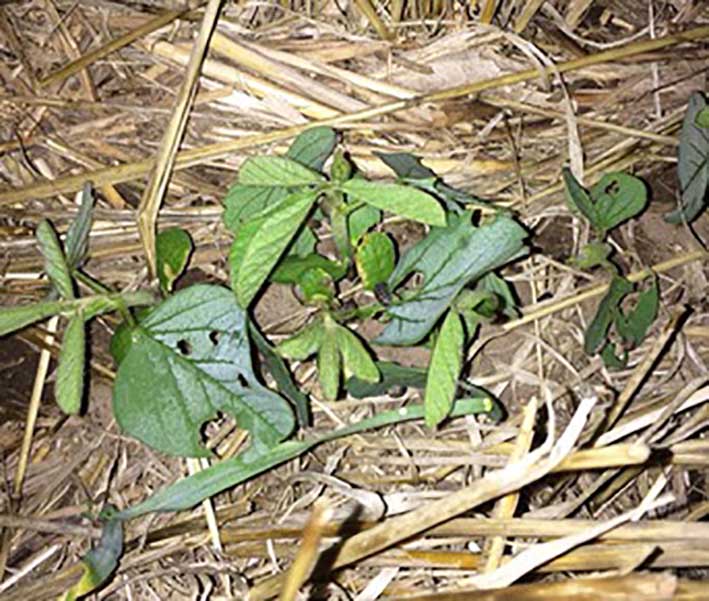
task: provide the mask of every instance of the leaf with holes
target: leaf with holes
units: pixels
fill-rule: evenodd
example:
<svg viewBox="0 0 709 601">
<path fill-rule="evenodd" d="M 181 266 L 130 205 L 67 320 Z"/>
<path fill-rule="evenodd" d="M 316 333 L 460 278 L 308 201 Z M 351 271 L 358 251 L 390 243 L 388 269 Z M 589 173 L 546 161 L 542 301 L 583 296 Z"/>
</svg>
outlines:
<svg viewBox="0 0 709 601">
<path fill-rule="evenodd" d="M 249 431 L 251 438 L 249 453 L 265 452 L 285 438 L 295 425 L 288 402 L 258 382 L 253 372 L 246 316 L 231 292 L 218 286 L 198 285 L 180 291 L 152 310 L 131 333 L 131 343 L 119 367 L 114 387 L 113 402 L 116 419 L 124 431 L 152 447 L 163 452 L 180 456 L 210 456 L 201 442 L 200 430 L 204 423 L 216 417 L 220 412 L 234 416 L 240 427 Z"/>
<path fill-rule="evenodd" d="M 706 97 L 701 93 L 697 92 L 690 97 L 679 137 L 678 162 L 678 174 L 680 193 L 680 207 L 666 216 L 666 220 L 671 223 L 690 222 L 697 218 L 706 207 L 707 193 L 709 186 L 709 129 L 697 124 L 697 119 L 707 108 Z"/>
<path fill-rule="evenodd" d="M 647 188 L 642 180 L 626 173 L 616 172 L 605 174 L 590 190 L 590 194 L 595 206 L 597 217 L 596 228 L 603 233 L 608 231 L 640 213 L 645 207 L 647 203 Z"/>
<path fill-rule="evenodd" d="M 359 178 L 353 178 L 339 185 L 339 189 L 353 199 L 406 218 L 435 226 L 446 226 L 446 213 L 434 197 L 414 187 L 395 184 L 369 181 Z"/>
<path fill-rule="evenodd" d="M 476 227 L 472 225 L 470 211 L 459 215 L 451 215 L 448 227 L 435 229 L 403 256 L 389 280 L 389 286 L 392 291 L 414 272 L 420 272 L 424 277 L 423 285 L 401 300 L 388 306 L 387 313 L 393 318 L 376 341 L 382 344 L 407 345 L 417 343 L 426 336 L 463 288 L 469 283 L 526 252 L 524 241 L 527 235 L 524 229 L 511 218 L 503 215 L 497 216 L 492 222 Z"/>
<path fill-rule="evenodd" d="M 426 385 L 424 401 L 425 411 L 425 419 L 427 426 L 434 427 L 447 417 L 453 405 L 462 363 L 462 359 L 465 336 L 461 318 L 455 310 L 450 310 L 447 314 L 435 343 L 431 356 Z"/>
<path fill-rule="evenodd" d="M 290 195 L 264 215 L 243 225 L 237 233 L 230 256 L 232 288 L 241 306 L 247 308 L 300 228 L 318 196 L 317 192 L 305 191 Z"/>
<path fill-rule="evenodd" d="M 156 237 L 156 262 L 160 286 L 163 292 L 167 293 L 172 291 L 174 283 L 186 269 L 194 247 L 191 236 L 185 230 L 176 227 L 161 231 Z"/>
</svg>

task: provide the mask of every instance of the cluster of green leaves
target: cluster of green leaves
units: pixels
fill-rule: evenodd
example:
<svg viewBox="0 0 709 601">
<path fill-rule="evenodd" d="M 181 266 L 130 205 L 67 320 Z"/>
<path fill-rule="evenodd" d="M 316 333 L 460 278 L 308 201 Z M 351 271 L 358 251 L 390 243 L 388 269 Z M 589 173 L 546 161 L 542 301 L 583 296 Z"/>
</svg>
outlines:
<svg viewBox="0 0 709 601">
<path fill-rule="evenodd" d="M 126 313 L 131 306 L 148 305 L 155 301 L 153 295 L 146 292 L 124 293 L 113 293 L 81 271 L 88 247 L 88 239 L 92 221 L 92 210 L 94 202 L 91 186 L 87 184 L 82 192 L 80 209 L 75 220 L 67 231 L 64 245 L 60 240 L 54 227 L 48 220 L 42 220 L 37 227 L 36 236 L 40 250 L 44 258 L 45 270 L 53 288 L 45 301 L 32 304 L 3 309 L 0 313 L 0 337 L 54 315 L 60 315 L 68 319 L 59 356 L 55 382 L 55 399 L 64 413 L 77 414 L 81 408 L 85 385 L 86 339 L 86 323 L 96 316 L 118 310 Z M 79 297 L 77 282 L 81 282 L 96 293 L 83 297 Z"/>
<path fill-rule="evenodd" d="M 572 263 L 581 268 L 603 267 L 613 275 L 609 287 L 585 333 L 584 351 L 591 356 L 599 353 L 607 367 L 621 368 L 626 365 L 629 351 L 641 343 L 657 315 L 659 304 L 659 287 L 656 280 L 645 290 L 640 293 L 634 307 L 626 312 L 622 306 L 629 295 L 635 291 L 635 286 L 619 273 L 619 268 L 609 259 L 612 249 L 605 239 L 609 231 L 641 212 L 647 204 L 647 189 L 640 179 L 624 173 L 607 173 L 589 190 L 584 189 L 568 169 L 564 169 L 563 174 L 569 204 L 573 211 L 585 218 L 594 230 L 596 238 L 582 249 Z"/>
</svg>

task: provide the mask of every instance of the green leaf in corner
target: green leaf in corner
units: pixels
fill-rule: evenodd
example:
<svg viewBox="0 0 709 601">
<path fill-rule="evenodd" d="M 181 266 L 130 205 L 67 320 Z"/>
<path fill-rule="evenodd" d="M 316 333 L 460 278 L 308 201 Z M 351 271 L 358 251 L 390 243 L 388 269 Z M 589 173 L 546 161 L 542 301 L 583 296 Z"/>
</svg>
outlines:
<svg viewBox="0 0 709 601">
<path fill-rule="evenodd" d="M 624 298 L 633 291 L 633 286 L 627 279 L 616 275 L 612 279 L 606 294 L 600 303 L 595 316 L 585 332 L 584 347 L 584 351 L 589 355 L 593 355 L 600 351 L 606 342 L 608 333 L 611 326 L 616 320 L 620 312 L 620 306 Z"/>
<path fill-rule="evenodd" d="M 394 245 L 390 237 L 382 232 L 372 232 L 364 235 L 357 246 L 355 253 L 355 264 L 364 289 L 372 291 L 378 285 L 386 282 L 394 270 L 396 257 Z"/>
<path fill-rule="evenodd" d="M 92 224 L 93 209 L 95 201 L 92 189 L 91 182 L 86 182 L 82 191 L 80 207 L 76 217 L 72 222 L 66 234 L 66 258 L 67 264 L 70 270 L 75 269 L 80 266 L 84 259 L 88 250 L 88 244 L 89 236 Z"/>
<path fill-rule="evenodd" d="M 245 224 L 237 232 L 230 256 L 231 275 L 232 287 L 241 306 L 247 308 L 271 272 L 308 215 L 317 197 L 317 192 L 307 191 L 291 194 L 267 213 L 256 219 Z"/>
<path fill-rule="evenodd" d="M 380 374 L 375 362 L 367 349 L 357 335 L 344 326 L 338 326 L 336 332 L 337 344 L 342 360 L 342 364 L 345 380 L 353 376 L 363 381 L 372 383 L 380 380 Z"/>
<path fill-rule="evenodd" d="M 68 265 L 60 241 L 54 228 L 48 220 L 44 219 L 39 224 L 36 231 L 36 236 L 39 243 L 40 249 L 45 261 L 45 270 L 47 275 L 62 299 L 74 299 L 74 286 Z"/>
<path fill-rule="evenodd" d="M 679 136 L 678 163 L 678 173 L 680 197 L 680 206 L 674 211 L 665 216 L 666 221 L 672 223 L 691 222 L 698 217 L 706 207 L 707 193 L 709 186 L 709 130 L 697 124 L 697 117 L 707 110 L 707 103 L 704 94 L 697 92 L 690 97 Z"/>
<path fill-rule="evenodd" d="M 86 350 L 84 314 L 78 310 L 70 319 L 65 331 L 59 356 L 55 385 L 55 397 L 57 403 L 65 414 L 76 414 L 80 412 L 84 389 L 85 356 Z"/>
<path fill-rule="evenodd" d="M 492 221 L 476 227 L 471 224 L 472 213 L 466 212 L 460 215 L 449 215 L 450 224 L 445 228 L 435 228 L 401 258 L 389 280 L 389 289 L 393 291 L 399 285 L 413 272 L 420 272 L 424 278 L 423 285 L 401 301 L 390 304 L 386 312 L 393 318 L 376 341 L 381 344 L 404 345 L 415 344 L 424 338 L 451 304 L 460 291 L 468 284 L 526 252 L 524 241 L 527 235 L 523 227 L 509 217 L 500 214 Z"/>
<path fill-rule="evenodd" d="M 318 375 L 323 395 L 326 400 L 331 401 L 336 400 L 339 389 L 341 370 L 341 358 L 337 346 L 338 343 L 336 333 L 338 325 L 331 318 L 326 317 L 323 331 L 322 340 L 318 351 L 317 360 Z"/>
<path fill-rule="evenodd" d="M 83 573 L 78 583 L 73 586 L 61 597 L 61 601 L 74 601 L 87 595 L 99 588 L 114 572 L 123 553 L 123 528 L 121 519 L 110 519 L 104 524 L 99 545 L 93 549 L 82 559 Z"/>
<path fill-rule="evenodd" d="M 433 348 L 427 378 L 424 401 L 426 426 L 435 427 L 446 418 L 452 408 L 457 388 L 458 380 L 462 366 L 462 359 L 465 336 L 462 322 L 460 317 L 454 310 L 450 310 L 447 314 Z"/>
<path fill-rule="evenodd" d="M 589 190 L 594 203 L 597 217 L 596 227 L 602 232 L 606 232 L 614 228 L 623 222 L 637 215 L 645 208 L 647 201 L 647 189 L 643 181 L 629 174 L 618 172 L 606 174 Z"/>
<path fill-rule="evenodd" d="M 186 269 L 193 250 L 193 243 L 190 234 L 183 229 L 175 227 L 161 231 L 156 237 L 156 263 L 161 290 L 165 293 L 172 292 L 174 283 Z"/>
<path fill-rule="evenodd" d="M 339 188 L 352 199 L 415 221 L 442 227 L 446 225 L 446 216 L 445 212 L 437 200 L 429 194 L 410 186 L 389 183 L 373 182 L 358 178 L 354 178 L 340 184 Z"/>
<path fill-rule="evenodd" d="M 255 156 L 247 159 L 239 170 L 238 180 L 240 184 L 249 186 L 292 187 L 298 187 L 325 182 L 324 176 L 296 161 L 285 157 L 269 156 Z"/>
<path fill-rule="evenodd" d="M 230 291 L 219 286 L 196 285 L 177 292 L 152 310 L 131 333 L 131 343 L 118 369 L 113 394 L 114 413 L 122 430 L 161 452 L 181 456 L 209 456 L 210 452 L 201 443 L 201 429 L 204 423 L 216 417 L 219 412 L 232 415 L 241 427 L 249 431 L 251 443 L 247 453 L 263 453 L 282 440 L 292 431 L 294 420 L 289 404 L 281 397 L 260 384 L 253 373 L 246 315 Z"/>
</svg>

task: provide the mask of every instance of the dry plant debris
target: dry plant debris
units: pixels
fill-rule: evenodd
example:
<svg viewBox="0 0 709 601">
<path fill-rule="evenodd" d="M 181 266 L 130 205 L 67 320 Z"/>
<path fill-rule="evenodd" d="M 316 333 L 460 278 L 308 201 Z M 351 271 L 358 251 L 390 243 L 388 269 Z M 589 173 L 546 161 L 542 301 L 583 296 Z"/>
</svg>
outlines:
<svg viewBox="0 0 709 601">
<path fill-rule="evenodd" d="M 709 8 L 693 0 L 540 0 L 290 2 L 201 2 L 24 0 L 0 3 L 0 305 L 5 309 L 45 301 L 52 286 L 61 295 L 49 300 L 82 315 L 81 324 L 53 316 L 0 339 L 0 440 L 4 475 L 0 503 L 0 596 L 4 599 L 52 599 L 91 586 L 82 561 L 91 548 L 122 550 L 94 599 L 353 599 L 358 601 L 486 599 L 704 599 L 709 557 L 707 478 L 709 402 L 706 250 L 709 222 L 701 211 L 667 223 L 688 185 L 677 179 L 678 150 L 688 109 L 700 112 L 709 58 Z M 376 347 L 377 359 L 410 367 L 404 387 L 344 389 L 322 356 L 365 379 L 372 369 L 357 345 L 381 335 L 382 325 L 368 316 L 356 320 L 356 336 L 338 322 L 320 324 L 351 346 L 332 349 L 318 339 L 319 364 L 307 355 L 291 364 L 313 418 L 288 441 L 245 433 L 227 414 L 209 423 L 201 434 L 218 458 L 175 458 L 136 440 L 118 426 L 110 404 L 117 368 L 108 350 L 120 316 L 105 312 L 83 330 L 83 312 L 101 312 L 72 297 L 94 283 L 71 279 L 80 265 L 110 290 L 126 291 L 137 305 L 163 293 L 235 283 L 237 302 L 250 306 L 261 333 L 281 346 L 305 324 L 314 324 L 330 294 L 326 277 L 307 287 L 275 282 L 263 289 L 230 273 L 229 250 L 240 229 L 223 222 L 224 199 L 234 183 L 268 167 L 269 177 L 299 176 L 309 186 L 331 186 L 327 219 L 314 219 L 323 257 L 353 255 L 348 273 L 333 275 L 335 261 L 318 266 L 337 281 L 362 283 L 339 291 L 346 312 L 377 293 L 386 301 L 388 243 L 377 235 L 345 242 L 336 229 L 336 192 L 375 204 L 372 189 L 393 176 L 381 155 L 416 155 L 483 225 L 495 214 L 525 226 L 530 251 L 496 272 L 513 288 L 521 312 L 495 313 L 461 357 L 461 344 Z M 197 477 L 263 443 L 282 452 L 253 477 L 208 498 L 191 497 L 180 512 L 148 513 L 120 523 L 96 519 L 109 506 L 129 511 L 189 475 Z M 437 209 L 409 193 L 375 229 L 397 245 L 401 257 L 441 226 Z M 594 214 L 610 184 L 595 188 L 606 174 L 620 171 L 640 179 L 651 196 L 617 227 Z M 336 129 L 342 155 L 294 175 L 290 164 L 262 157 L 286 157 L 295 138 L 317 126 Z M 618 368 L 583 350 L 598 307 L 610 290 L 624 290 L 600 341 L 611 331 Z M 661 301 L 647 333 L 629 343 L 622 326 L 654 279 Z M 87 181 L 95 198 L 88 249 L 72 248 L 71 224 L 80 222 Z M 81 346 L 84 335 L 92 344 L 86 372 L 57 367 L 67 336 Z M 445 397 L 451 388 L 470 397 L 444 422 L 449 405 L 425 416 L 419 405 Z M 507 414 L 501 422 L 476 415 L 481 387 L 497 398 Z M 462 303 L 443 322 L 448 342 L 457 341 L 470 326 Z M 434 396 L 425 387 L 428 362 L 455 373 Z M 69 256 L 68 271 L 42 258 L 63 248 L 44 220 L 50 219 Z M 569 262 L 592 244 L 600 269 Z M 81 415 L 75 402 L 84 377 L 90 383 Z M 564 182 L 576 190 L 576 212 L 568 205 Z M 606 259 L 612 250 L 617 280 L 610 277 Z M 376 269 L 366 267 L 367 251 L 377 256 Z M 350 180 L 352 164 L 368 179 Z M 301 199 L 305 216 L 316 200 Z M 278 212 L 269 226 L 288 221 Z"/>
</svg>

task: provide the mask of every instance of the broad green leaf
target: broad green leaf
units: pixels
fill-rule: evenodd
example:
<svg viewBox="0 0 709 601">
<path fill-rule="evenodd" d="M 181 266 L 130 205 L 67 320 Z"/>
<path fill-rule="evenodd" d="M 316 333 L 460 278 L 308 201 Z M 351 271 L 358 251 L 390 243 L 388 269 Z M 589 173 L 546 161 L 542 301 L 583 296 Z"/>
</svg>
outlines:
<svg viewBox="0 0 709 601">
<path fill-rule="evenodd" d="M 86 352 L 85 329 L 85 322 L 83 313 L 79 311 L 71 317 L 65 331 L 59 356 L 55 385 L 55 396 L 57 403 L 65 414 L 76 414 L 80 411 L 84 388 L 85 356 Z"/>
<path fill-rule="evenodd" d="M 323 330 L 321 342 L 318 352 L 317 361 L 318 376 L 323 394 L 326 400 L 331 401 L 336 400 L 339 388 L 341 371 L 341 358 L 337 347 L 336 324 L 330 320 L 326 319 L 325 326 Z"/>
<path fill-rule="evenodd" d="M 447 314 L 437 338 L 432 353 L 428 373 L 424 401 L 426 426 L 435 427 L 447 417 L 453 405 L 462 363 L 462 358 L 465 336 L 462 322 L 459 315 L 454 310 L 450 310 Z"/>
<path fill-rule="evenodd" d="M 95 199 L 92 190 L 91 182 L 85 183 L 82 191 L 81 202 L 77 215 L 71 224 L 67 232 L 65 241 L 66 255 L 66 261 L 70 270 L 75 269 L 81 265 L 87 253 L 88 247 L 89 236 L 92 224 L 92 216 Z"/>
<path fill-rule="evenodd" d="M 374 154 L 379 158 L 391 169 L 395 172 L 401 181 L 415 186 L 440 198 L 445 202 L 447 210 L 457 213 L 462 211 L 461 205 L 471 205 L 489 207 L 490 203 L 486 202 L 478 197 L 450 186 L 440 180 L 434 171 L 423 165 L 420 158 L 408 153 L 382 153 L 374 151 Z"/>
<path fill-rule="evenodd" d="M 325 182 L 324 176 L 296 161 L 286 157 L 268 156 L 249 157 L 240 168 L 238 176 L 238 182 L 243 185 L 252 186 L 289 187 L 298 187 Z"/>
<path fill-rule="evenodd" d="M 585 217 L 595 229 L 598 225 L 598 215 L 594 204 L 588 191 L 581 185 L 573 174 L 567 167 L 562 168 L 562 175 L 565 186 L 567 203 L 570 205 L 571 210 Z"/>
<path fill-rule="evenodd" d="M 612 229 L 641 212 L 645 208 L 647 201 L 647 189 L 643 181 L 633 176 L 624 173 L 617 172 L 605 174 L 590 190 L 591 197 L 594 203 L 597 219 L 596 227 L 602 232 L 606 232 Z"/>
<path fill-rule="evenodd" d="M 190 509 L 202 501 L 284 463 L 302 455 L 320 444 L 371 429 L 384 427 L 422 418 L 424 414 L 423 405 L 409 405 L 391 411 L 387 411 L 349 426 L 334 430 L 319 438 L 302 441 L 290 441 L 282 443 L 262 455 L 240 455 L 217 463 L 204 470 L 181 480 L 159 491 L 140 504 L 128 508 L 115 515 L 119 519 L 128 520 L 153 512 L 180 511 Z M 489 412 L 495 406 L 488 396 L 457 400 L 449 416 L 456 417 Z"/>
<path fill-rule="evenodd" d="M 625 297 L 633 291 L 633 285 L 625 278 L 618 276 L 614 276 L 609 286 L 607 293 L 601 301 L 598 308 L 597 313 L 585 332 L 584 347 L 586 354 L 593 355 L 601 350 L 606 341 L 609 329 L 617 317 L 620 311 L 620 305 Z"/>
<path fill-rule="evenodd" d="M 274 205 L 280 203 L 290 193 L 287 188 L 276 186 L 272 181 L 262 186 L 255 186 L 245 185 L 237 181 L 229 190 L 224 200 L 225 209 L 224 214 L 224 221 L 227 228 L 234 234 L 242 223 L 253 218 L 268 210 Z M 316 171 L 320 171 L 336 145 L 337 139 L 336 133 L 329 127 L 316 127 L 305 131 L 296 138 L 286 154 L 288 158 Z M 314 252 L 315 241 L 310 230 L 304 230 L 294 244 L 293 253 L 299 255 Z M 310 233 L 310 240 L 306 238 Z M 304 252 L 302 244 L 306 246 Z M 307 245 L 312 241 L 312 246 Z"/>
<path fill-rule="evenodd" d="M 626 343 L 632 348 L 639 346 L 657 316 L 659 308 L 659 285 L 656 278 L 650 287 L 639 294 L 636 304 L 632 311 L 627 316 L 620 314 L 616 322 L 616 328 Z"/>
<path fill-rule="evenodd" d="M 68 299 L 74 299 L 74 287 L 72 279 L 61 244 L 54 228 L 47 219 L 43 219 L 37 227 L 36 236 L 39 243 L 40 249 L 45 261 L 45 271 L 61 298 Z"/>
<path fill-rule="evenodd" d="M 93 549 L 82 559 L 83 573 L 78 583 L 73 586 L 61 597 L 61 601 L 74 601 L 91 593 L 107 581 L 116 568 L 123 553 L 123 528 L 121 519 L 113 518 L 104 524 L 99 545 Z"/>
<path fill-rule="evenodd" d="M 341 279 L 346 273 L 346 267 L 340 263 L 318 254 L 313 253 L 302 257 L 299 257 L 290 255 L 284 258 L 278 265 L 272 274 L 270 280 L 274 282 L 285 284 L 295 284 L 299 282 L 304 272 L 310 269 L 317 268 L 324 270 L 335 280 Z"/>
<path fill-rule="evenodd" d="M 297 136 L 287 153 L 287 157 L 307 167 L 316 171 L 321 171 L 325 163 L 333 151 L 337 143 L 337 133 L 332 129 L 325 126 L 317 126 L 309 129 Z"/>
<path fill-rule="evenodd" d="M 299 360 L 304 360 L 315 354 L 321 345 L 324 333 L 322 322 L 318 319 L 303 328 L 298 332 L 277 345 L 276 350 L 280 356 L 290 359 Z"/>
<path fill-rule="evenodd" d="M 343 326 L 338 326 L 336 331 L 337 343 L 341 357 L 344 376 L 346 380 L 353 376 L 366 382 L 377 382 L 380 378 L 380 373 L 372 357 L 360 339 L 352 332 L 347 328 Z"/>
<path fill-rule="evenodd" d="M 247 307 L 271 272 L 309 213 L 317 197 L 317 193 L 309 191 L 292 194 L 275 206 L 266 214 L 254 221 L 246 224 L 237 232 L 230 258 L 232 286 L 241 307 Z"/>
<path fill-rule="evenodd" d="M 704 94 L 697 92 L 690 97 L 679 136 L 678 165 L 677 169 L 679 182 L 680 200 L 680 207 L 664 217 L 669 223 L 692 222 L 705 209 L 709 184 L 709 130 L 698 125 L 696 121 L 699 114 L 707 110 L 707 103 Z"/>
<path fill-rule="evenodd" d="M 325 270 L 318 267 L 314 267 L 306 270 L 301 274 L 298 280 L 298 286 L 302 294 L 304 303 L 310 305 L 329 305 L 333 300 L 335 296 L 335 288 L 333 280 L 329 273 Z"/>
<path fill-rule="evenodd" d="M 382 215 L 380 210 L 370 205 L 365 204 L 351 212 L 348 216 L 348 226 L 351 245 L 355 245 L 362 236 L 372 227 L 381 221 Z"/>
<path fill-rule="evenodd" d="M 413 187 L 396 184 L 367 181 L 356 177 L 340 184 L 340 190 L 353 199 L 406 218 L 435 226 L 446 226 L 446 213 L 436 199 L 430 195 Z"/>
<path fill-rule="evenodd" d="M 387 234 L 380 232 L 372 232 L 364 235 L 361 239 L 355 251 L 355 264 L 364 288 L 371 291 L 378 285 L 387 281 L 395 267 L 395 250 L 393 242 Z"/>
<path fill-rule="evenodd" d="M 511 218 L 503 215 L 498 216 L 491 222 L 475 227 L 471 223 L 472 214 L 467 212 L 460 215 L 450 215 L 450 224 L 445 228 L 435 228 L 422 240 L 408 251 L 399 262 L 389 281 L 389 286 L 392 291 L 413 272 L 420 272 L 424 277 L 424 284 L 408 297 L 387 307 L 387 313 L 393 318 L 378 339 L 377 344 L 409 345 L 417 343 L 427 335 L 458 294 L 466 285 L 524 253 L 526 249 L 524 242 L 527 235 L 524 229 Z"/>
<path fill-rule="evenodd" d="M 174 283 L 186 269 L 193 250 L 193 244 L 191 236 L 183 229 L 175 227 L 161 231 L 156 238 L 156 261 L 159 280 L 162 291 L 166 293 L 172 291 Z"/>
<path fill-rule="evenodd" d="M 426 369 L 404 366 L 397 363 L 377 360 L 376 365 L 381 377 L 378 382 L 367 382 L 355 376 L 350 377 L 346 382 L 345 386 L 350 396 L 357 398 L 365 398 L 385 395 L 402 388 L 417 388 L 422 389 L 426 386 L 427 373 Z"/>
<path fill-rule="evenodd" d="M 291 403 L 295 407 L 298 423 L 302 428 L 310 426 L 309 399 L 297 386 L 290 371 L 275 349 L 260 332 L 254 321 L 249 320 L 249 332 L 263 359 L 260 365 L 261 369 L 266 368 L 275 382 L 278 389 Z"/>
<path fill-rule="evenodd" d="M 24 305 L 8 307 L 0 307 L 0 337 L 5 335 L 48 317 L 61 313 L 65 307 L 65 304 L 59 301 L 45 301 L 28 305 Z"/>
<path fill-rule="evenodd" d="M 229 190 L 223 202 L 225 207 L 223 217 L 226 228 L 233 233 L 236 233 L 243 223 L 257 217 L 283 201 L 289 194 L 288 189 L 280 187 L 262 186 L 247 186 L 236 182 Z"/>
<path fill-rule="evenodd" d="M 204 423 L 216 417 L 219 411 L 233 416 L 240 427 L 249 431 L 252 440 L 248 453 L 261 453 L 271 448 L 286 437 L 293 428 L 293 417 L 287 401 L 260 384 L 253 373 L 246 315 L 229 291 L 218 286 L 197 285 L 178 292 L 153 309 L 132 332 L 130 346 L 119 367 L 114 386 L 113 402 L 116 419 L 124 431 L 152 447 L 166 453 L 183 456 L 210 456 L 201 443 L 201 429 Z"/>
</svg>

